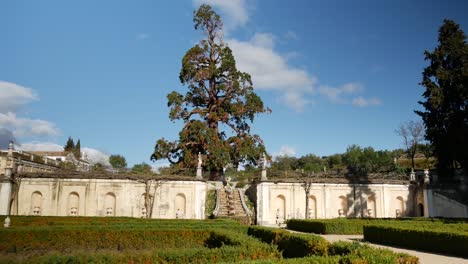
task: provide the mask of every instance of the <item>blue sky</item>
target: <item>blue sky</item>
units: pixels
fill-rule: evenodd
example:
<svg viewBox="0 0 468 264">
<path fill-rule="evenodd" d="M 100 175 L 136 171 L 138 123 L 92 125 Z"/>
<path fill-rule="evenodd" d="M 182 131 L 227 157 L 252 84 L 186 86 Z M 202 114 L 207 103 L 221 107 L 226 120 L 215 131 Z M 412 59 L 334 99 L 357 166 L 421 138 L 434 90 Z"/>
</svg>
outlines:
<svg viewBox="0 0 468 264">
<path fill-rule="evenodd" d="M 186 51 L 201 39 L 203 35 L 193 29 L 192 12 L 200 3 L 210 3 L 221 15 L 225 25 L 224 39 L 233 50 L 239 69 L 251 73 L 256 91 L 273 113 L 258 116 L 252 130 L 263 138 L 270 154 L 303 155 L 309 153 L 323 155 L 344 152 L 349 145 L 371 146 L 377 149 L 393 149 L 401 147 L 401 139 L 393 132 L 402 122 L 419 119 L 412 111 L 420 108 L 417 102 L 422 99 L 421 71 L 428 64 L 424 60 L 423 50 L 432 50 L 437 44 L 437 35 L 444 18 L 454 19 L 466 32 L 468 28 L 468 3 L 464 1 L 273 1 L 257 0 L 131 1 L 4 1 L 0 2 L 0 36 L 0 137 L 14 136 L 24 149 L 59 149 L 69 136 L 81 139 L 82 144 L 96 160 L 110 154 L 123 154 L 130 165 L 149 161 L 156 140 L 161 137 L 175 140 L 182 124 L 169 122 L 166 96 L 171 90 L 185 91 L 178 79 L 181 60 Z"/>
</svg>

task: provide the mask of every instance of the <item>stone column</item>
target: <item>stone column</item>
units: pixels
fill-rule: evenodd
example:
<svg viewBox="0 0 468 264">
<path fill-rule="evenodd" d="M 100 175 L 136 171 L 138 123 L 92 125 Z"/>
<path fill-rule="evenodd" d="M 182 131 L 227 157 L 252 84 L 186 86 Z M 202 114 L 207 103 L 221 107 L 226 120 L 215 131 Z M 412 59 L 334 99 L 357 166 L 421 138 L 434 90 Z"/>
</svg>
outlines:
<svg viewBox="0 0 468 264">
<path fill-rule="evenodd" d="M 4 227 L 9 227 L 11 222 L 9 215 L 10 215 L 11 203 L 12 184 L 12 180 L 14 168 L 15 167 L 13 154 L 14 146 L 13 141 L 10 141 L 8 151 L 7 158 L 7 162 L 5 170 L 5 180 L 2 187 L 1 203 L 4 208 L 3 212 L 0 212 L 0 215 L 4 213 L 7 217 L 5 219 L 4 223 Z"/>
<path fill-rule="evenodd" d="M 423 186 L 424 212 L 424 216 L 426 217 L 430 217 L 432 216 L 433 204 L 432 190 L 429 188 L 430 180 L 429 170 L 427 169 L 425 170 L 424 171 L 424 182 Z"/>
</svg>

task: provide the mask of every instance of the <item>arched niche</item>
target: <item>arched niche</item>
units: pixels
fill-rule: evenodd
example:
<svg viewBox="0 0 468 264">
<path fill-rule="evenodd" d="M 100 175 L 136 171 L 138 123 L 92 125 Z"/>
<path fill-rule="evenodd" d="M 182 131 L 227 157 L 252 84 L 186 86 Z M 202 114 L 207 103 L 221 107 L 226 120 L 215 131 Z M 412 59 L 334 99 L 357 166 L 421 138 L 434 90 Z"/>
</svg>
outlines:
<svg viewBox="0 0 468 264">
<path fill-rule="evenodd" d="M 116 206 L 116 197 L 114 193 L 110 192 L 106 194 L 104 198 L 104 211 L 106 216 L 115 216 Z"/>
<path fill-rule="evenodd" d="M 315 196 L 313 195 L 311 195 L 308 197 L 309 201 L 309 212 L 305 212 L 308 213 L 309 219 L 317 219 L 317 201 Z"/>
<path fill-rule="evenodd" d="M 341 197 L 340 195 L 338 200 L 339 204 L 338 215 L 341 217 L 346 217 L 348 213 L 348 201 L 346 197 L 342 195 Z"/>
<path fill-rule="evenodd" d="M 175 208 L 175 217 L 178 218 L 183 218 L 186 214 L 186 196 L 182 193 L 178 193 L 175 197 L 174 206 L 175 204 L 174 210 Z"/>
<path fill-rule="evenodd" d="M 400 217 L 404 216 L 405 208 L 404 204 L 404 200 L 403 197 L 399 196 L 397 197 L 396 198 L 395 211 L 395 215 L 396 217 Z"/>
<path fill-rule="evenodd" d="M 274 201 L 274 208 L 275 216 L 277 220 L 282 220 L 286 219 L 286 199 L 284 195 L 277 195 Z"/>
<path fill-rule="evenodd" d="M 33 215 L 41 215 L 43 209 L 42 207 L 42 203 L 43 197 L 41 192 L 37 191 L 36 191 L 32 193 L 31 198 L 31 203 L 30 214 Z"/>
<path fill-rule="evenodd" d="M 72 192 L 68 195 L 67 204 L 67 211 L 68 211 L 67 215 L 72 216 L 79 216 L 79 211 L 80 197 L 78 193 L 76 192 Z"/>
<path fill-rule="evenodd" d="M 375 195 L 372 195 L 368 197 L 367 202 L 367 209 L 366 213 L 367 217 L 373 217 L 373 218 L 377 217 L 376 200 L 376 199 Z"/>
<path fill-rule="evenodd" d="M 424 215 L 424 205 L 421 203 L 419 203 L 418 206 L 418 216 L 423 217 Z"/>
</svg>

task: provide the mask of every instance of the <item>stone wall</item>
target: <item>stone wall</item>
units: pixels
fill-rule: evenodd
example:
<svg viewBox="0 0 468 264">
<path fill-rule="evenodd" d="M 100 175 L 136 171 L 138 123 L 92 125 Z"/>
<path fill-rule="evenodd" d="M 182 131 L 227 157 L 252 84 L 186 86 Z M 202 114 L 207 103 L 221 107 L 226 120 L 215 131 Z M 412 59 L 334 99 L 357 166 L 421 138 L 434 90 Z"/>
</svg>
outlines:
<svg viewBox="0 0 468 264">
<path fill-rule="evenodd" d="M 316 219 L 343 217 L 395 217 L 412 216 L 414 207 L 413 196 L 410 185 L 398 184 L 351 184 L 313 183 L 310 190 L 309 201 L 309 216 Z M 257 185 L 257 223 L 260 225 L 274 225 L 287 219 L 294 218 L 305 218 L 305 203 L 306 195 L 301 183 L 282 183 L 264 182 Z"/>
<path fill-rule="evenodd" d="M 17 196 L 13 198 L 12 215 L 38 215 L 61 216 L 115 216 L 144 217 L 146 211 L 144 200 L 146 187 L 144 183 L 132 180 L 120 179 L 74 179 L 52 178 L 22 178 Z M 152 218 L 176 218 L 177 209 L 182 212 L 183 218 L 198 219 L 205 219 L 204 209 L 207 186 L 205 182 L 197 181 L 162 181 L 152 183 L 149 193 L 154 199 Z M 6 195 L 6 182 L 1 184 L 0 198 Z"/>
</svg>

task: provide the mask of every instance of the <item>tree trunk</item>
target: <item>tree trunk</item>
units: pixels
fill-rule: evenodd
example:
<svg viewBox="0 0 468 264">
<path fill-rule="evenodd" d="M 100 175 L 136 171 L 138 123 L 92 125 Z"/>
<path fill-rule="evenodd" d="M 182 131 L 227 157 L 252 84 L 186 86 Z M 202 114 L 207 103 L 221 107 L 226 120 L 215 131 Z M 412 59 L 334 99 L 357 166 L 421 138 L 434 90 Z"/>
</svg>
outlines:
<svg viewBox="0 0 468 264">
<path fill-rule="evenodd" d="M 305 219 L 309 219 L 309 193 L 311 192 L 306 192 L 306 196 L 305 209 L 306 213 L 305 211 Z"/>
</svg>

